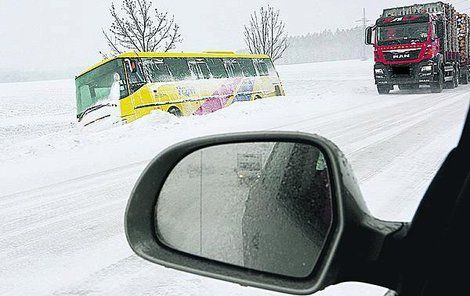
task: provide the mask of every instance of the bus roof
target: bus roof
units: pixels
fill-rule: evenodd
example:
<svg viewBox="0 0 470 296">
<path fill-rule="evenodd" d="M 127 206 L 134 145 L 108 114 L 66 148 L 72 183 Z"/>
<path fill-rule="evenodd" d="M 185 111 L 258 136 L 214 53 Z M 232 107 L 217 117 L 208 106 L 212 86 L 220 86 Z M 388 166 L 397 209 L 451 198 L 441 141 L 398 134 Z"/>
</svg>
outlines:
<svg viewBox="0 0 470 296">
<path fill-rule="evenodd" d="M 113 60 L 125 58 L 153 58 L 151 57 L 160 58 L 178 58 L 176 57 L 185 58 L 256 58 L 269 58 L 269 55 L 257 54 L 238 54 L 234 52 L 230 51 L 205 51 L 207 52 L 198 53 L 180 52 L 182 53 L 172 52 L 128 52 L 117 55 L 103 60 L 90 67 L 78 75 L 77 77 L 81 76 L 95 69 L 104 64 Z"/>
</svg>

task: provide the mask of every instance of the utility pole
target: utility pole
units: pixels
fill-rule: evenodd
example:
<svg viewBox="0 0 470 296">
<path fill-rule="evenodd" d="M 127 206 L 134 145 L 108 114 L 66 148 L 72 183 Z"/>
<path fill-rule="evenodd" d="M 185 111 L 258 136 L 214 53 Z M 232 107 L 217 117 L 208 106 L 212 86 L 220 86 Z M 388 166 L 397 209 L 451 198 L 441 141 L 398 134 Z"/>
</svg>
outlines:
<svg viewBox="0 0 470 296">
<path fill-rule="evenodd" d="M 361 22 L 363 27 L 363 32 L 365 32 L 367 25 L 370 21 L 366 16 L 366 8 L 363 8 L 363 15 L 362 19 L 355 21 L 357 22 Z M 367 53 L 367 48 L 365 42 L 362 42 L 363 46 L 362 51 L 362 55 L 361 59 L 364 60 L 368 59 L 367 58 L 366 51 Z"/>
</svg>

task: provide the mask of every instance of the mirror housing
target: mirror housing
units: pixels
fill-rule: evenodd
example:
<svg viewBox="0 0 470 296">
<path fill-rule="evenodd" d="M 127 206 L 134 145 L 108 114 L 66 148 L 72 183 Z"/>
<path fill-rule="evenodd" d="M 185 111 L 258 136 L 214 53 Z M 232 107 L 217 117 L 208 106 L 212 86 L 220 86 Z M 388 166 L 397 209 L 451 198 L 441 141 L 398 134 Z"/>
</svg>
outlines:
<svg viewBox="0 0 470 296">
<path fill-rule="evenodd" d="M 375 30 L 375 26 L 370 26 L 366 28 L 365 35 L 365 44 L 368 45 L 372 45 L 374 44 L 372 39 L 374 30 Z"/>
<path fill-rule="evenodd" d="M 131 73 L 136 73 L 137 71 L 137 65 L 135 61 L 127 58 L 127 59 L 124 60 L 126 65 L 128 69 Z"/>
<path fill-rule="evenodd" d="M 361 194 L 352 170 L 345 157 L 338 147 L 328 140 L 319 136 L 301 133 L 287 132 L 263 132 L 261 133 L 241 133 L 206 137 L 187 141 L 176 145 L 164 151 L 152 161 L 139 178 L 132 192 L 127 206 L 125 218 L 125 229 L 128 242 L 135 253 L 144 259 L 163 266 L 183 271 L 249 286 L 292 294 L 311 294 L 332 285 L 347 281 L 359 281 L 395 289 L 399 278 L 400 253 L 397 246 L 408 229 L 405 223 L 379 221 L 370 215 Z M 213 146 L 248 142 L 291 142 L 315 146 L 322 151 L 328 164 L 333 196 L 333 225 L 316 265 L 310 275 L 304 278 L 295 278 L 262 272 L 211 260 L 175 250 L 160 241 L 155 231 L 154 211 L 158 198 L 167 178 L 179 162 L 188 155 L 196 151 Z"/>
</svg>

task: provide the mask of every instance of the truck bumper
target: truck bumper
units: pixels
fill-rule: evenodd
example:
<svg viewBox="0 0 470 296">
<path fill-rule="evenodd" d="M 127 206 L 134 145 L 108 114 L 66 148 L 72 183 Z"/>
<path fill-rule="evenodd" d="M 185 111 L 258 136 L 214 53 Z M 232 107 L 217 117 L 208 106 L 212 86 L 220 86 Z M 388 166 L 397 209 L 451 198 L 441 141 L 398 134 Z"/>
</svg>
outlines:
<svg viewBox="0 0 470 296">
<path fill-rule="evenodd" d="M 436 62 L 432 60 L 424 61 L 418 64 L 387 65 L 380 63 L 376 63 L 374 67 L 374 71 L 375 83 L 378 85 L 404 85 L 408 84 L 421 85 L 429 85 L 434 82 L 438 82 L 438 66 Z"/>
</svg>

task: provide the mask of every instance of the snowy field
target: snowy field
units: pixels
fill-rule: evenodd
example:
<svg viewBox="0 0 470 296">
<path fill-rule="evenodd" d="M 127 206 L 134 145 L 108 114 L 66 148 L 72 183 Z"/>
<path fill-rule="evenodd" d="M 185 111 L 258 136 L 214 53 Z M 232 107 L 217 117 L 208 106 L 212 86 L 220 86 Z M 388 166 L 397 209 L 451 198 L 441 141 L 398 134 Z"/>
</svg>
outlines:
<svg viewBox="0 0 470 296">
<path fill-rule="evenodd" d="M 82 129 L 75 124 L 74 82 L 70 80 L 0 84 L 0 295 L 272 295 L 276 294 L 179 272 L 148 263 L 133 254 L 126 241 L 123 226 L 124 210 L 131 190 L 137 178 L 147 163 L 163 149 L 174 143 L 193 137 L 234 131 L 267 130 L 300 131 L 319 134 L 333 140 L 345 153 L 352 164 L 371 212 L 379 218 L 393 220 L 410 220 L 427 186 L 446 155 L 457 143 L 469 105 L 470 85 L 436 94 L 423 91 L 417 94 L 395 92 L 387 96 L 377 96 L 372 79 L 371 62 L 347 61 L 286 66 L 278 67 L 288 96 L 237 104 L 210 115 L 178 118 L 162 113 L 155 113 L 135 123 L 110 129 Z M 382 296 L 385 289 L 354 283 L 332 287 L 316 295 L 343 295 Z"/>
</svg>

